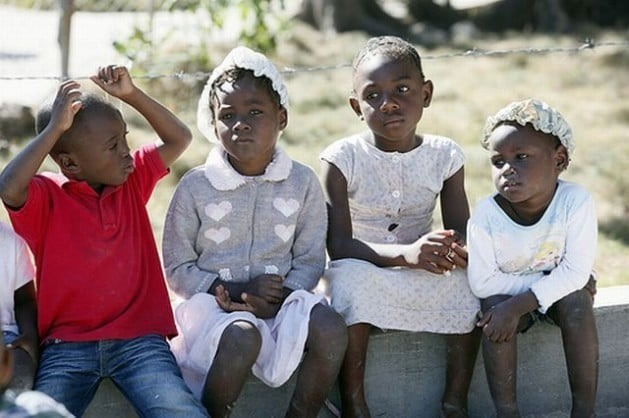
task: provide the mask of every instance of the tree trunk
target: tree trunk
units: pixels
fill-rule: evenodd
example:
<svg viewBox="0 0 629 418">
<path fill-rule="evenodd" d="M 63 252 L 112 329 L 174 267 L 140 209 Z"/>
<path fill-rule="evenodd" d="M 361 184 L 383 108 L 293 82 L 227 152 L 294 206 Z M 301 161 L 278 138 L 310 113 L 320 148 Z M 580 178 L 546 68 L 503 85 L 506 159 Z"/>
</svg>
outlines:
<svg viewBox="0 0 629 418">
<path fill-rule="evenodd" d="M 373 36 L 382 35 L 392 35 L 405 36 L 409 33 L 407 24 L 386 13 L 375 0 L 302 0 L 300 19 L 325 32 L 343 32 L 357 30 L 362 30 Z"/>
<path fill-rule="evenodd" d="M 61 6 L 58 30 L 58 43 L 60 48 L 61 58 L 61 75 L 64 80 L 69 78 L 68 70 L 69 64 L 70 34 L 71 32 L 71 20 L 74 9 L 73 0 L 60 0 L 60 6 Z"/>
</svg>

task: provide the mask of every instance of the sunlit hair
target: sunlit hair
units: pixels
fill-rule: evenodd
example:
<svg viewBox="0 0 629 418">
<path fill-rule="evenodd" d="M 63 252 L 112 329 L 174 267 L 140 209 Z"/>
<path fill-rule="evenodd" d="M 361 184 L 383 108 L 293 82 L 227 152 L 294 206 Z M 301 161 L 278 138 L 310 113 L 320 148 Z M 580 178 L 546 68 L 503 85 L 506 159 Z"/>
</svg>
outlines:
<svg viewBox="0 0 629 418">
<path fill-rule="evenodd" d="M 417 67 L 422 78 L 424 78 L 420 55 L 414 46 L 401 38 L 394 36 L 381 36 L 370 38 L 367 42 L 365 46 L 359 51 L 353 61 L 353 72 L 355 73 L 360 65 L 366 58 L 378 55 L 381 55 L 397 61 L 406 61 L 410 62 Z"/>
<path fill-rule="evenodd" d="M 248 76 L 252 78 L 256 87 L 259 87 L 267 91 L 272 100 L 276 103 L 278 107 L 281 107 L 281 102 L 280 97 L 276 90 L 273 87 L 272 82 L 267 76 L 255 76 L 253 71 L 237 67 L 234 67 L 221 74 L 211 85 L 209 97 L 209 106 L 212 117 L 212 124 L 216 116 L 213 104 L 217 102 L 217 91 L 221 85 L 228 83 L 232 84 L 242 79 L 243 77 Z"/>
</svg>

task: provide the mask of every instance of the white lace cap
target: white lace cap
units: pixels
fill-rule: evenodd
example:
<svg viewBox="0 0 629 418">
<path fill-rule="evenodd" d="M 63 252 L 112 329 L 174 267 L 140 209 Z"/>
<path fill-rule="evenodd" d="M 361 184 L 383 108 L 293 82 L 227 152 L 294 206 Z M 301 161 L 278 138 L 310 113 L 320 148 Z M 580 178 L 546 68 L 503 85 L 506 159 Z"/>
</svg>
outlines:
<svg viewBox="0 0 629 418">
<path fill-rule="evenodd" d="M 221 63 L 212 72 L 203 90 L 199 100 L 197 112 L 197 126 L 199 130 L 210 142 L 219 143 L 218 139 L 216 138 L 212 124 L 212 115 L 209 102 L 210 92 L 215 81 L 223 74 L 229 70 L 235 68 L 239 68 L 251 70 L 257 78 L 263 76 L 271 80 L 272 86 L 279 96 L 281 105 L 288 110 L 288 92 L 281 75 L 277 69 L 267 57 L 246 47 L 239 46 L 231 50 Z"/>
<path fill-rule="evenodd" d="M 552 135 L 558 138 L 562 145 L 566 147 L 569 157 L 573 154 L 575 147 L 571 128 L 563 117 L 558 111 L 542 101 L 534 99 L 525 100 L 511 103 L 497 112 L 495 115 L 489 117 L 486 121 L 481 142 L 482 146 L 486 149 L 489 147 L 488 141 L 491 134 L 496 127 L 505 122 L 516 122 L 523 126 L 530 124 L 535 130 Z"/>
</svg>

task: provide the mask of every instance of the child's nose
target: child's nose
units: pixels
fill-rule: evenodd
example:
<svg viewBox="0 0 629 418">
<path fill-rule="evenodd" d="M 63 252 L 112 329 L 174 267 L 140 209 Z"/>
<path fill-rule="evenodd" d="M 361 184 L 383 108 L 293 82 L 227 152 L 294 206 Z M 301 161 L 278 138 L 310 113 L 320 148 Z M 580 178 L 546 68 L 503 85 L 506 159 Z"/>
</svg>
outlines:
<svg viewBox="0 0 629 418">
<path fill-rule="evenodd" d="M 502 175 L 505 176 L 509 176 L 515 174 L 515 169 L 511 164 L 507 163 L 505 163 L 502 169 Z"/>
<path fill-rule="evenodd" d="M 387 95 L 383 95 L 382 101 L 380 107 L 381 112 L 386 112 L 398 109 L 400 107 L 397 103 L 391 96 Z"/>
<path fill-rule="evenodd" d="M 120 146 L 120 149 L 124 157 L 125 156 L 129 154 L 131 149 L 126 141 L 123 141 Z"/>
<path fill-rule="evenodd" d="M 246 130 L 250 129 L 250 125 L 247 122 L 247 121 L 242 118 L 238 119 L 237 119 L 233 126 L 233 130 L 237 131 Z"/>
</svg>

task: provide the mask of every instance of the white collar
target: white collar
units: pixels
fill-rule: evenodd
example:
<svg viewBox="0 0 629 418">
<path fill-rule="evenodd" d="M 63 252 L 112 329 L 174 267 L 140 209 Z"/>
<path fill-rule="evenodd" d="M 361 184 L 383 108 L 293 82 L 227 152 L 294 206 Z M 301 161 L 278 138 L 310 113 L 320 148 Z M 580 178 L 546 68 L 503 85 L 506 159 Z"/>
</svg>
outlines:
<svg viewBox="0 0 629 418">
<path fill-rule="evenodd" d="M 243 185 L 252 178 L 261 181 L 278 182 L 287 179 L 292 168 L 292 161 L 283 149 L 276 147 L 272 160 L 266 168 L 264 174 L 257 176 L 244 176 L 236 171 L 228 161 L 226 152 L 222 146 L 216 146 L 210 152 L 204 166 L 204 171 L 205 177 L 209 180 L 213 187 L 221 191 L 234 190 Z"/>
</svg>

